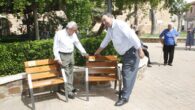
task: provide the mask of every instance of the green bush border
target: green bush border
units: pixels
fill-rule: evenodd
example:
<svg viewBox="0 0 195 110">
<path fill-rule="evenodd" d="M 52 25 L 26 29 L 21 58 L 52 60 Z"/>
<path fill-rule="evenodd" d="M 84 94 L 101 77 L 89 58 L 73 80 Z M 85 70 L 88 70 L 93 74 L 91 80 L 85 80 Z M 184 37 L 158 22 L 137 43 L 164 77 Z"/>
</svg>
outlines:
<svg viewBox="0 0 195 110">
<path fill-rule="evenodd" d="M 35 60 L 41 59 L 54 58 L 53 53 L 53 39 L 48 39 L 50 40 L 46 40 L 28 41 L 23 42 L 7 43 L 1 43 L 0 46 L 0 51 L 1 49 L 0 56 L 0 76 L 3 76 L 16 74 L 22 72 L 24 72 L 24 61 Z M 93 55 L 96 50 L 99 46 L 102 40 L 104 35 L 98 37 L 82 38 L 80 40 L 83 46 L 90 55 Z M 75 65 L 84 65 L 85 61 L 85 58 L 81 56 L 80 52 L 76 49 L 75 50 Z M 116 53 L 111 43 L 110 43 L 106 49 L 102 52 L 102 55 L 116 55 Z"/>
</svg>

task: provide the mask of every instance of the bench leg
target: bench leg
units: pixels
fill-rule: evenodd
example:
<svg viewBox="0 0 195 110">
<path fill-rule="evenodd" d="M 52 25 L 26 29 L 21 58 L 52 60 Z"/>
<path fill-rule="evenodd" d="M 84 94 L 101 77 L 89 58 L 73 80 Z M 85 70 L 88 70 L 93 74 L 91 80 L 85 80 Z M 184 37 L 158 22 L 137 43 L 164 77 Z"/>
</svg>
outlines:
<svg viewBox="0 0 195 110">
<path fill-rule="evenodd" d="M 90 82 L 86 81 L 86 100 L 89 101 L 89 83 Z"/>
<path fill-rule="evenodd" d="M 30 89 L 28 89 L 28 96 L 30 99 L 31 96 Z"/>
<path fill-rule="evenodd" d="M 29 89 L 30 93 L 31 100 L 32 106 L 32 110 L 35 110 L 35 102 L 33 94 L 33 90 L 31 89 Z"/>
<path fill-rule="evenodd" d="M 88 69 L 89 68 L 85 68 L 85 78 L 86 92 L 86 100 L 89 101 L 89 79 L 88 74 L 89 76 Z"/>
<path fill-rule="evenodd" d="M 67 88 L 67 83 L 65 83 L 64 86 L 64 90 L 66 101 L 67 103 L 68 101 L 68 92 L 66 88 Z"/>
<path fill-rule="evenodd" d="M 122 85 L 122 81 L 120 79 L 119 81 L 119 93 L 118 98 L 121 99 L 121 95 L 122 93 L 121 89 Z"/>
<path fill-rule="evenodd" d="M 117 80 L 115 80 L 114 84 L 114 88 L 116 91 L 117 84 Z"/>
</svg>

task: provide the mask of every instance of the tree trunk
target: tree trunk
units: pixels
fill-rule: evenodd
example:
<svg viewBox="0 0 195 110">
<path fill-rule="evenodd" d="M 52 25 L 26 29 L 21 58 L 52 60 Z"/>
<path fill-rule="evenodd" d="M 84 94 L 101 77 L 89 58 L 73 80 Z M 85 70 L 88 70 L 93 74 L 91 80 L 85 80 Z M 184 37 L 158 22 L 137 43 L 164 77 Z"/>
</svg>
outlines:
<svg viewBox="0 0 195 110">
<path fill-rule="evenodd" d="M 138 23 L 138 6 L 137 2 L 134 6 L 134 13 L 135 11 L 134 18 L 134 25 L 136 25 L 137 27 Z"/>
<path fill-rule="evenodd" d="M 58 2 L 59 8 L 58 6 L 59 10 L 65 10 L 63 8 L 63 4 L 62 0 L 59 0 Z"/>
<path fill-rule="evenodd" d="M 36 40 L 40 40 L 39 31 L 38 18 L 38 14 L 37 16 L 38 10 L 37 3 L 35 2 L 33 10 L 34 21 L 35 35 Z"/>
<path fill-rule="evenodd" d="M 181 17 L 182 18 L 179 14 L 178 16 L 178 22 L 177 31 L 180 32 L 181 32 L 181 19 L 182 21 Z"/>
<path fill-rule="evenodd" d="M 102 33 L 104 29 L 104 25 L 102 23 L 98 31 L 95 35 L 96 36 L 101 35 L 101 33 Z"/>
<path fill-rule="evenodd" d="M 107 0 L 108 4 L 108 8 L 107 12 L 112 13 L 112 0 Z"/>
<path fill-rule="evenodd" d="M 107 0 L 107 8 L 108 6 L 107 11 L 108 13 L 112 13 L 112 0 Z M 104 29 L 104 25 L 102 23 L 100 27 L 98 30 L 98 32 L 94 35 L 96 36 L 100 35 L 103 31 Z"/>
<path fill-rule="evenodd" d="M 155 10 L 154 9 L 150 9 L 150 13 L 151 25 L 151 33 L 152 35 L 156 33 L 156 21 Z"/>
<path fill-rule="evenodd" d="M 30 34 L 30 23 L 28 22 L 29 16 L 29 14 L 24 14 L 24 20 L 23 24 L 26 24 L 27 28 L 27 32 L 28 36 L 30 36 L 29 32 Z"/>
</svg>

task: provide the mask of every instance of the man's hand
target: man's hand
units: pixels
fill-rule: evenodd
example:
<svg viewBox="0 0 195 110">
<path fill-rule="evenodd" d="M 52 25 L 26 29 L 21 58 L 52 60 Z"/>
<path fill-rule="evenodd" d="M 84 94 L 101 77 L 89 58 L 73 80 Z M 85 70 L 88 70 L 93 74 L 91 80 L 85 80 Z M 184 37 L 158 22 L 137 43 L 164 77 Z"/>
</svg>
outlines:
<svg viewBox="0 0 195 110">
<path fill-rule="evenodd" d="M 101 52 L 103 49 L 104 48 L 98 48 L 94 54 L 95 56 L 99 56 Z"/>
<path fill-rule="evenodd" d="M 160 38 L 160 41 L 163 46 L 164 44 L 164 39 Z"/>
<path fill-rule="evenodd" d="M 83 57 L 84 57 L 88 58 L 89 56 L 89 54 L 87 53 L 81 53 Z"/>
<path fill-rule="evenodd" d="M 55 60 L 59 63 L 58 64 L 62 65 L 62 61 L 60 60 Z"/>
<path fill-rule="evenodd" d="M 143 56 L 145 56 L 143 51 L 142 48 L 139 48 L 138 50 L 138 54 L 141 59 L 145 57 Z"/>
</svg>

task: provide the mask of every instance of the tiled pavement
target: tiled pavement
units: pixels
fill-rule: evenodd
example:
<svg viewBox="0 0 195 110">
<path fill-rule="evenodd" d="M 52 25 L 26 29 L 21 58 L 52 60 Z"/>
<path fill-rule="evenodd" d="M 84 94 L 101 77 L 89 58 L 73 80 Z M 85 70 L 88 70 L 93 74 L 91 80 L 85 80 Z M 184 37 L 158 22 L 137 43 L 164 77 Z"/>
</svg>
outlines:
<svg viewBox="0 0 195 110">
<path fill-rule="evenodd" d="M 102 88 L 92 89 L 89 103 L 85 101 L 85 97 L 81 96 L 82 92 L 78 94 L 77 99 L 71 100 L 67 103 L 63 101 L 65 96 L 59 95 L 53 95 L 51 94 L 47 95 L 47 99 L 39 98 L 37 103 L 35 103 L 37 110 L 195 110 L 195 48 L 191 51 L 184 50 L 184 43 L 179 44 L 176 48 L 174 62 L 172 67 L 170 66 L 159 65 L 158 63 L 163 62 L 162 59 L 161 45 L 156 43 L 150 43 L 148 44 L 151 57 L 151 61 L 153 62 L 152 68 L 148 68 L 144 74 L 143 72 L 143 78 L 136 81 L 134 89 L 130 99 L 128 103 L 121 107 L 115 107 L 114 104 L 117 99 L 117 97 L 114 90 L 109 88 Z M 23 100 L 21 97 L 11 97 L 0 101 L 0 110 L 30 110 L 30 104 L 28 104 L 28 100 L 26 99 Z"/>
</svg>

